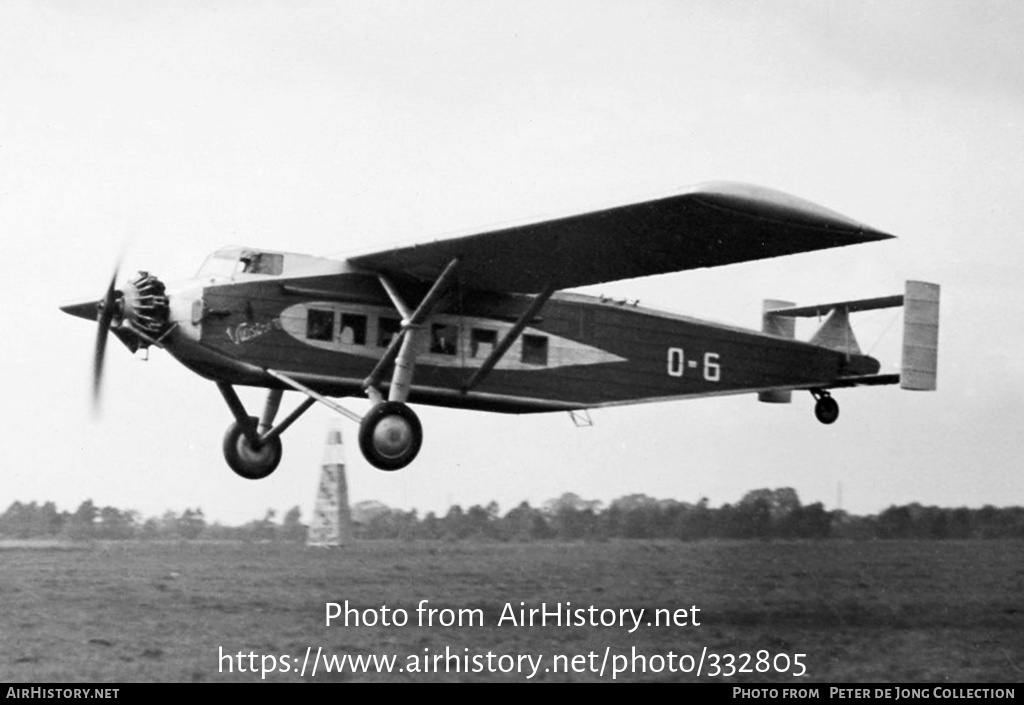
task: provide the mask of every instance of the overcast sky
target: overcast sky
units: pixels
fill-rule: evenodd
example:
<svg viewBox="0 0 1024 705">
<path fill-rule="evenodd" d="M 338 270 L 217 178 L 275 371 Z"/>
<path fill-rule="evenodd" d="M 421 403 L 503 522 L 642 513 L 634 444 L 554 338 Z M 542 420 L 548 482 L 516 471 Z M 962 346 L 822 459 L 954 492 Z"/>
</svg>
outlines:
<svg viewBox="0 0 1024 705">
<path fill-rule="evenodd" d="M 216 388 L 156 350 L 144 363 L 111 339 L 102 418 L 91 418 L 90 378 L 95 327 L 58 311 L 61 302 L 102 295 L 118 254 L 124 253 L 123 277 L 145 268 L 167 282 L 191 276 L 209 251 L 227 243 L 319 254 L 337 254 L 662 195 L 708 180 L 746 181 L 793 193 L 898 236 L 885 243 L 609 284 L 586 291 L 639 299 L 645 305 L 757 328 L 763 297 L 807 303 L 899 293 L 908 277 L 942 284 L 938 393 L 911 393 L 894 387 L 838 391 L 842 417 L 830 428 L 815 422 L 810 394 L 797 393 L 791 406 L 764 405 L 744 396 L 595 410 L 593 428 L 575 429 L 566 413 L 518 416 L 417 407 L 427 435 L 420 458 L 401 473 L 379 473 L 357 453 L 355 424 L 344 421 L 351 498 L 440 513 L 453 504 L 541 502 L 569 491 L 604 502 L 629 493 L 719 505 L 760 487 L 794 487 L 805 503 L 821 501 L 862 514 L 913 501 L 949 506 L 1023 505 L 1024 342 L 1021 225 L 1024 221 L 1024 8 L 1017 1 L 556 2 L 151 2 L 7 0 L 0 5 L 0 229 L 6 249 L 0 287 L 4 369 L 1 503 L 53 500 L 70 511 L 85 499 L 151 514 L 199 506 L 213 519 L 234 523 L 299 504 L 309 518 L 331 412 L 319 406 L 285 434 L 282 467 L 261 483 L 239 479 L 225 466 L 219 445 L 231 417 Z M 899 312 L 882 310 L 853 319 L 863 348 L 879 356 L 887 370 L 898 363 Z"/>
</svg>

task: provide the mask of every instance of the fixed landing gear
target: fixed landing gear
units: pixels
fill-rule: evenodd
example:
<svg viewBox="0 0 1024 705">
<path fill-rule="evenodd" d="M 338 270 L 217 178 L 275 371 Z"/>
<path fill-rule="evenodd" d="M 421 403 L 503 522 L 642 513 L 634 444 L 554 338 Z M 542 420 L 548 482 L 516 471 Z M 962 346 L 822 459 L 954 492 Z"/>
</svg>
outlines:
<svg viewBox="0 0 1024 705">
<path fill-rule="evenodd" d="M 225 438 L 224 451 L 228 464 L 237 474 L 250 479 L 259 479 L 271 474 L 281 460 L 280 434 L 316 401 L 360 422 L 359 445 L 366 460 L 378 469 L 392 471 L 404 468 L 416 458 L 422 445 L 423 433 L 419 418 L 405 403 L 409 395 L 417 355 L 416 334 L 436 308 L 453 278 L 459 263 L 458 256 L 450 261 L 415 310 L 408 309 L 386 277 L 379 275 L 381 284 L 403 316 L 399 335 L 393 336 L 385 352 L 361 386 L 375 404 L 363 419 L 329 400 L 320 393 L 281 371 L 268 369 L 263 372 L 288 387 L 308 396 L 287 418 L 273 425 L 284 388 L 273 386 L 269 391 L 262 416 L 258 419 L 249 415 L 231 385 L 225 381 L 216 383 L 235 419 Z M 389 365 L 393 367 L 388 401 L 383 400 L 378 385 Z M 520 329 L 536 310 L 531 307 L 521 319 Z M 554 292 L 551 287 L 540 303 Z"/>
<path fill-rule="evenodd" d="M 281 434 L 318 400 L 359 422 L 359 445 L 364 456 L 370 464 L 381 470 L 391 471 L 403 468 L 412 462 L 418 454 L 423 440 L 422 426 L 416 414 L 402 401 L 378 401 L 365 417 L 361 418 L 279 372 L 269 371 L 272 375 L 308 396 L 286 417 L 275 424 L 274 420 L 281 401 L 282 389 L 269 390 L 261 418 L 249 415 L 231 385 L 220 381 L 217 385 L 235 418 L 225 435 L 223 445 L 224 456 L 230 468 L 241 477 L 253 480 L 263 479 L 275 471 L 282 458 Z"/>
<path fill-rule="evenodd" d="M 229 427 L 223 440 L 223 449 L 226 462 L 235 473 L 244 478 L 254 480 L 262 479 L 270 475 L 278 466 L 282 457 L 282 445 L 279 435 L 270 438 L 256 446 L 249 440 L 247 430 L 236 420 Z M 255 429 L 259 420 L 255 417 L 249 417 L 250 428 Z"/>
<path fill-rule="evenodd" d="M 421 424 L 413 410 L 402 402 L 382 401 L 373 407 L 360 423 L 359 436 L 360 449 L 368 462 L 376 468 L 387 471 L 394 471 L 405 467 L 415 459 L 422 445 L 423 435 Z"/>
<path fill-rule="evenodd" d="M 254 480 L 262 479 L 274 472 L 282 459 L 282 443 L 279 436 L 315 402 L 309 397 L 301 403 L 285 418 L 275 425 L 274 419 L 278 411 L 282 396 L 281 389 L 271 389 L 268 393 L 261 418 L 250 416 L 230 384 L 218 382 L 218 387 L 229 407 L 235 420 L 226 432 L 223 443 L 223 450 L 226 462 L 235 473 L 244 478 Z"/>
<path fill-rule="evenodd" d="M 814 411 L 816 417 L 819 422 L 826 425 L 832 424 L 838 419 L 839 413 L 839 406 L 835 399 L 830 395 L 828 391 L 820 390 L 812 390 L 812 394 L 816 400 Z"/>
</svg>

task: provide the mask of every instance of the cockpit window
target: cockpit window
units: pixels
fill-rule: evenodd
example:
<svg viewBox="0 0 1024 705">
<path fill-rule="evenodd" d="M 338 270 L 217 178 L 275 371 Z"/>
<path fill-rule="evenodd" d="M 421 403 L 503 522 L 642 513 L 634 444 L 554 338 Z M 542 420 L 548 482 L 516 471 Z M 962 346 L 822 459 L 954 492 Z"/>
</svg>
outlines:
<svg viewBox="0 0 1024 705">
<path fill-rule="evenodd" d="M 248 273 L 257 274 L 272 275 L 276 276 L 282 274 L 283 270 L 283 255 L 272 253 L 260 253 L 247 253 L 242 256 L 241 260 L 244 264 L 243 272 Z"/>
<path fill-rule="evenodd" d="M 218 250 L 209 256 L 199 270 L 198 275 L 204 277 L 232 276 L 239 273 L 258 274 L 274 276 L 278 276 L 283 273 L 284 263 L 284 255 L 280 253 L 259 252 L 235 248 Z"/>
<path fill-rule="evenodd" d="M 222 250 L 215 252 L 208 257 L 198 271 L 198 275 L 202 277 L 209 276 L 209 277 L 230 276 L 236 273 L 241 265 L 239 259 L 241 252 L 236 249 L 231 250 Z"/>
</svg>

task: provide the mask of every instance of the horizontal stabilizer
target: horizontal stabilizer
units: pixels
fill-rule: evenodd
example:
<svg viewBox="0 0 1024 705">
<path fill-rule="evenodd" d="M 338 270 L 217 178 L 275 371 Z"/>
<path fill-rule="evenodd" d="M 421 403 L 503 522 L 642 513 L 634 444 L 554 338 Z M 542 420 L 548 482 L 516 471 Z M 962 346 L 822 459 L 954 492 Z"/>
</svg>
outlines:
<svg viewBox="0 0 1024 705">
<path fill-rule="evenodd" d="M 790 307 L 773 309 L 765 312 L 766 314 L 783 317 L 821 317 L 837 309 L 853 312 L 898 307 L 904 305 L 904 296 L 900 295 L 873 298 L 821 304 L 799 307 Z"/>
<path fill-rule="evenodd" d="M 854 375 L 833 380 L 822 388 L 830 388 L 898 384 L 904 389 L 930 391 L 936 389 L 940 286 L 936 284 L 916 281 L 906 281 L 904 294 L 797 307 L 784 301 L 765 300 L 763 310 L 762 331 L 773 336 L 794 339 L 795 317 L 828 317 L 808 343 L 853 355 L 862 354 L 849 323 L 848 313 L 903 306 L 904 310 L 904 322 L 901 370 L 899 374 Z M 759 399 L 764 402 L 785 403 L 789 400 L 789 389 L 771 389 L 759 393 Z"/>
</svg>

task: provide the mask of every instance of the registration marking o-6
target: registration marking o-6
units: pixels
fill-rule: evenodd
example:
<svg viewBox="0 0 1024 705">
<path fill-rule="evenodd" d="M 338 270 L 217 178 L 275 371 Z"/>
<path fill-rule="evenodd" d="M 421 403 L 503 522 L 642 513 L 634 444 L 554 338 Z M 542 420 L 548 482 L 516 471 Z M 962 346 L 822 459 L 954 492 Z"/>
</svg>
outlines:
<svg viewBox="0 0 1024 705">
<path fill-rule="evenodd" d="M 667 362 L 667 371 L 670 376 L 677 377 L 683 377 L 687 365 L 692 369 L 696 368 L 698 364 L 696 360 L 686 360 L 683 348 L 672 347 L 668 349 Z M 721 372 L 718 353 L 708 352 L 703 355 L 703 376 L 705 380 L 712 382 L 720 382 Z"/>
</svg>

